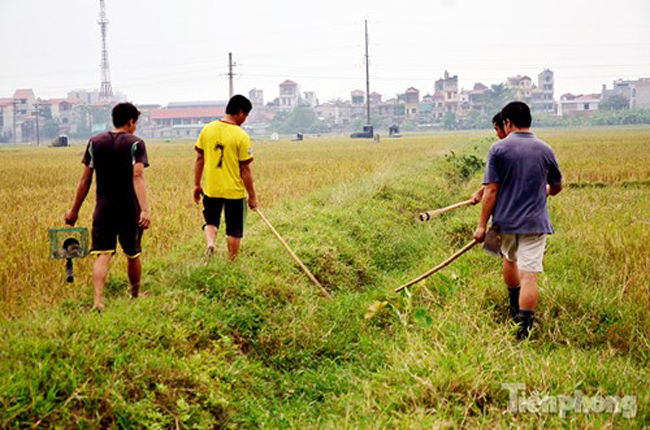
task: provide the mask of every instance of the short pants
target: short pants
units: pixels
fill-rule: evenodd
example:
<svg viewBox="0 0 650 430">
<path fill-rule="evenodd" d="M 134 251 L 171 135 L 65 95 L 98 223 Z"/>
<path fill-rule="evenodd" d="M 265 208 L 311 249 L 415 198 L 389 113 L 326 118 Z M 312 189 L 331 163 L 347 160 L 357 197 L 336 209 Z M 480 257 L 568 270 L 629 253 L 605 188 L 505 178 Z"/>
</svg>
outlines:
<svg viewBox="0 0 650 430">
<path fill-rule="evenodd" d="M 115 223 L 94 221 L 92 231 L 92 243 L 91 254 L 114 254 L 116 251 L 116 247 L 118 239 L 121 246 L 127 257 L 133 259 L 138 257 L 141 253 L 141 240 L 143 231 L 136 222 Z"/>
<path fill-rule="evenodd" d="M 504 258 L 511 262 L 516 262 L 519 270 L 531 272 L 543 272 L 543 260 L 547 234 L 505 234 L 501 233 L 501 251 Z"/>
<path fill-rule="evenodd" d="M 205 221 L 205 225 L 213 225 L 219 229 L 222 209 L 225 214 L 226 231 L 226 235 L 235 238 L 242 238 L 244 234 L 244 225 L 246 213 L 246 199 L 237 199 L 215 198 L 203 195 L 203 204 L 204 206 L 203 213 Z"/>
</svg>

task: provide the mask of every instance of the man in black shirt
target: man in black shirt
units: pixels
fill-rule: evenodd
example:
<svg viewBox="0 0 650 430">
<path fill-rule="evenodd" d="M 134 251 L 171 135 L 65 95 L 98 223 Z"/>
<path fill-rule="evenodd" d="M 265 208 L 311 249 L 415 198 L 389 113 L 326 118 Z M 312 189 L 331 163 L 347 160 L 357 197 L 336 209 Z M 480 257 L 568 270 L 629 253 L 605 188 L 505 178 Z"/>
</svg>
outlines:
<svg viewBox="0 0 650 430">
<path fill-rule="evenodd" d="M 96 176 L 96 205 L 93 218 L 91 254 L 98 255 L 93 266 L 94 308 L 100 311 L 104 309 L 103 298 L 104 286 L 111 257 L 115 253 L 118 239 L 128 261 L 128 275 L 131 287 L 131 295 L 136 298 L 147 293 L 140 294 L 141 266 L 140 256 L 142 231 L 150 226 L 144 175 L 144 168 L 149 165 L 144 141 L 134 135 L 140 113 L 132 103 L 120 103 L 113 108 L 112 114 L 114 130 L 98 134 L 90 139 L 82 161 L 85 167 L 77 189 L 73 206 L 65 215 L 65 223 L 72 226 L 77 222 L 78 213 L 91 186 L 94 171 Z"/>
</svg>

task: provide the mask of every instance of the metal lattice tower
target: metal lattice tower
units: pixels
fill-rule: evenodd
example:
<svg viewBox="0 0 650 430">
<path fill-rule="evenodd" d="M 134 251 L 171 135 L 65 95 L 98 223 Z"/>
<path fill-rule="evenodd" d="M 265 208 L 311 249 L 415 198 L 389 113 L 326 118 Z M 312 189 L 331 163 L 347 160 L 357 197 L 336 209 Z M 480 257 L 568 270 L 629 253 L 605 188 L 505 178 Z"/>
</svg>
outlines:
<svg viewBox="0 0 650 430">
<path fill-rule="evenodd" d="M 100 0 L 100 18 L 98 22 L 101 31 L 102 41 L 101 71 L 101 77 L 100 98 L 108 99 L 113 97 L 113 92 L 110 80 L 110 75 L 107 45 L 107 28 L 109 22 L 106 15 L 105 4 L 104 0 Z"/>
</svg>

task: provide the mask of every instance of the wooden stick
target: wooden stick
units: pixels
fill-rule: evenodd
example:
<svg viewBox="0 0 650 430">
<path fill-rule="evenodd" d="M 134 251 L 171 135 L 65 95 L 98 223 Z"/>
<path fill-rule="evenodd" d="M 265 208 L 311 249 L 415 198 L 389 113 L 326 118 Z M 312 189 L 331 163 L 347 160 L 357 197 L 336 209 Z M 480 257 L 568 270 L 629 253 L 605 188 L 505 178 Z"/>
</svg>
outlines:
<svg viewBox="0 0 650 430">
<path fill-rule="evenodd" d="M 255 212 L 260 216 L 263 221 L 275 236 L 281 243 L 285 248 L 294 260 L 308 277 L 321 291 L 326 298 L 331 299 L 332 297 L 330 294 L 322 285 L 302 262 L 293 251 L 268 220 L 259 209 L 255 209 Z"/>
<path fill-rule="evenodd" d="M 395 290 L 396 293 L 401 291 L 419 282 L 428 277 L 447 266 L 463 254 L 468 251 L 477 244 L 476 240 L 472 240 L 471 242 L 466 245 L 446 260 L 437 266 L 416 278 L 406 284 L 403 285 L 396 289 Z"/>
<path fill-rule="evenodd" d="M 470 198 L 470 200 L 463 201 L 443 208 L 431 211 L 424 212 L 419 214 L 419 219 L 423 222 L 428 221 L 433 218 L 444 213 L 469 205 L 473 204 L 473 202 Z"/>
</svg>

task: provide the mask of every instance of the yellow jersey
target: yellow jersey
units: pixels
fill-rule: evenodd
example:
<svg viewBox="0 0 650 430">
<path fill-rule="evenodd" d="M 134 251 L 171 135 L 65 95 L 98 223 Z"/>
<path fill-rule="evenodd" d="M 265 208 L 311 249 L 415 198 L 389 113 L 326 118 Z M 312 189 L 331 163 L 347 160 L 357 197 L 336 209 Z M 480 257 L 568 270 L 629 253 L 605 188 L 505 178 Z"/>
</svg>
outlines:
<svg viewBox="0 0 650 430">
<path fill-rule="evenodd" d="M 203 128 L 195 147 L 197 151 L 204 154 L 204 172 L 205 184 L 203 188 L 205 196 L 216 198 L 239 199 L 246 198 L 245 187 L 240 172 L 240 166 L 252 162 L 253 158 L 249 135 L 237 125 L 221 121 L 214 121 Z"/>
</svg>

